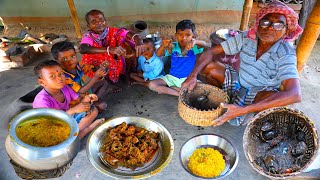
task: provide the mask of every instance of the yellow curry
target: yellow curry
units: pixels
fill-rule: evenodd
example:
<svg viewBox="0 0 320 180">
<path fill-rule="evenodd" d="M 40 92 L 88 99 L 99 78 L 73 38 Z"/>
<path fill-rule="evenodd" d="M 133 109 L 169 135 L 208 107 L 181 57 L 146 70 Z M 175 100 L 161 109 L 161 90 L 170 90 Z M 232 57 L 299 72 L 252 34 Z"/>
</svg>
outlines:
<svg viewBox="0 0 320 180">
<path fill-rule="evenodd" d="M 41 116 L 43 117 L 38 117 L 27 120 L 26 120 L 18 125 L 16 129 L 16 133 L 19 139 L 25 143 L 30 145 L 32 146 L 43 147 L 47 147 L 56 145 L 61 143 L 67 139 L 70 134 L 70 129 L 69 125 L 65 122 L 61 120 L 52 117 L 46 116 Z"/>
</svg>

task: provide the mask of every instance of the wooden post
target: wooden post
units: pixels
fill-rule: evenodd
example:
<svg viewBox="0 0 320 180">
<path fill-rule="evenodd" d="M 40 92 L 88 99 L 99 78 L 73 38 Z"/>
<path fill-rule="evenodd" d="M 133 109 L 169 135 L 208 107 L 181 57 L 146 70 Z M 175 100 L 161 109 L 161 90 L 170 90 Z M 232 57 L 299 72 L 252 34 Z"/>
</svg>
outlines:
<svg viewBox="0 0 320 180">
<path fill-rule="evenodd" d="M 5 34 L 7 30 L 8 27 L 7 26 L 4 22 L 4 20 L 0 17 L 1 24 L 2 24 L 4 28 L 2 32 L 0 32 L 0 34 L 3 33 L 1 34 Z"/>
<path fill-rule="evenodd" d="M 297 67 L 300 74 L 306 63 L 318 37 L 320 33 L 320 0 L 317 0 L 317 1 L 307 21 L 304 31 L 302 35 L 299 43 L 297 47 L 297 61 L 298 59 Z"/>
<path fill-rule="evenodd" d="M 240 30 L 243 31 L 247 29 L 250 15 L 252 7 L 253 1 L 254 0 L 245 0 L 243 8 L 242 17 L 241 19 Z"/>
<path fill-rule="evenodd" d="M 76 35 L 77 33 L 77 38 L 81 38 L 82 37 L 79 23 L 78 19 L 77 14 L 73 0 L 67 0 L 69 7 L 69 9 L 71 13 L 71 17 L 75 27 Z"/>
</svg>

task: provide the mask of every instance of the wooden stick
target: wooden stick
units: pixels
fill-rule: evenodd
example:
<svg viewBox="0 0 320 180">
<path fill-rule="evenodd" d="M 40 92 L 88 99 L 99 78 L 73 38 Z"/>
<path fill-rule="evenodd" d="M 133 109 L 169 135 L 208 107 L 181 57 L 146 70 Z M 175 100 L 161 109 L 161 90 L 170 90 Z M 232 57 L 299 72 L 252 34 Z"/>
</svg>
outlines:
<svg viewBox="0 0 320 180">
<path fill-rule="evenodd" d="M 254 0 L 245 0 L 245 2 L 243 8 L 242 18 L 241 19 L 240 30 L 243 31 L 247 29 L 250 15 L 252 7 L 253 1 Z"/>
<path fill-rule="evenodd" d="M 77 15 L 76 9 L 75 8 L 74 1 L 72 0 L 67 0 L 69 7 L 69 9 L 71 13 L 71 17 L 75 27 L 76 35 L 77 33 L 77 38 L 81 38 L 82 36 L 81 37 L 81 32 L 79 22 Z"/>
<path fill-rule="evenodd" d="M 297 67 L 300 74 L 302 71 L 309 57 L 318 37 L 319 37 L 320 31 L 320 0 L 318 0 L 315 5 L 307 21 L 304 31 L 302 35 L 299 43 L 297 47 L 297 61 L 298 59 Z"/>
</svg>

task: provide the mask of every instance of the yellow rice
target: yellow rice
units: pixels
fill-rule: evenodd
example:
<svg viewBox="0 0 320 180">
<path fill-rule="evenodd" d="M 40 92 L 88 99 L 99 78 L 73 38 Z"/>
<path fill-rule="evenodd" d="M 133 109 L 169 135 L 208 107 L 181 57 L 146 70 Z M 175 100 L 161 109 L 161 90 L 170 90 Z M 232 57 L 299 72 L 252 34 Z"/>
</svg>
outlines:
<svg viewBox="0 0 320 180">
<path fill-rule="evenodd" d="M 222 154 L 218 151 L 212 148 L 200 148 L 196 150 L 195 150 L 191 156 L 190 157 L 188 165 L 189 170 L 196 175 L 203 177 L 208 177 L 208 178 L 212 177 L 216 177 L 220 175 L 224 170 L 226 165 Z"/>
</svg>

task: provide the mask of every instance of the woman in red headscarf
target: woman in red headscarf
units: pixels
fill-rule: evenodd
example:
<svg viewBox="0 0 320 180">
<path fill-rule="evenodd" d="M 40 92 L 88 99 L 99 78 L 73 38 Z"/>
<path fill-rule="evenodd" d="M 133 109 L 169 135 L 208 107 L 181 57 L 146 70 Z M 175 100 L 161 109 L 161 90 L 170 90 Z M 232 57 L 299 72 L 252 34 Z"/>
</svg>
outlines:
<svg viewBox="0 0 320 180">
<path fill-rule="evenodd" d="M 229 121 L 230 124 L 235 125 L 245 124 L 258 112 L 273 107 L 284 106 L 301 101 L 299 78 L 296 65 L 297 65 L 296 51 L 290 42 L 297 38 L 301 34 L 302 30 L 298 23 L 298 15 L 293 10 L 283 3 L 275 1 L 260 10 L 257 14 L 255 25 L 250 30 L 237 35 L 220 44 L 209 49 L 202 54 L 197 63 L 193 71 L 183 84 L 181 90 L 187 89 L 193 90 L 197 81 L 196 77 L 198 73 L 204 77 L 208 83 L 221 87 L 229 96 L 231 100 L 230 104 L 222 104 L 223 108 L 227 108 L 227 112 L 219 118 L 213 121 L 213 125 L 217 126 Z M 240 53 L 240 67 L 239 72 L 235 71 L 232 67 L 221 63 L 213 59 L 214 56 L 223 52 L 228 55 Z"/>
</svg>

